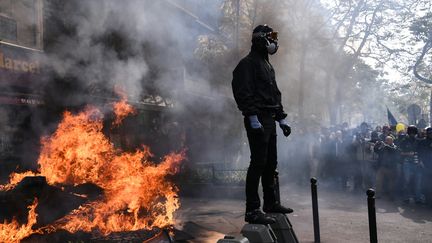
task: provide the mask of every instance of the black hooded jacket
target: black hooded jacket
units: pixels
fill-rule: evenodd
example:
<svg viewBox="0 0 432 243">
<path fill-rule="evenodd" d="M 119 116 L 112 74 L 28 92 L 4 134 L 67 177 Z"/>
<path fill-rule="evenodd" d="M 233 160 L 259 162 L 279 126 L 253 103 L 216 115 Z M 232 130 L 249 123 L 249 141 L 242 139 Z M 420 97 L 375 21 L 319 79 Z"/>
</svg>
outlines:
<svg viewBox="0 0 432 243">
<path fill-rule="evenodd" d="M 287 116 L 284 112 L 281 102 L 281 93 L 279 90 L 276 82 L 274 69 L 268 60 L 268 54 L 260 51 L 253 45 L 250 53 L 242 59 L 234 70 L 233 73 L 232 87 L 234 96 L 239 109 L 244 116 L 258 115 L 262 110 L 272 110 L 276 115 L 274 120 L 279 120 L 283 119 Z"/>
<path fill-rule="evenodd" d="M 432 138 L 426 138 L 426 139 L 419 141 L 419 145 L 420 157 L 425 167 L 431 171 L 432 171 Z"/>
</svg>

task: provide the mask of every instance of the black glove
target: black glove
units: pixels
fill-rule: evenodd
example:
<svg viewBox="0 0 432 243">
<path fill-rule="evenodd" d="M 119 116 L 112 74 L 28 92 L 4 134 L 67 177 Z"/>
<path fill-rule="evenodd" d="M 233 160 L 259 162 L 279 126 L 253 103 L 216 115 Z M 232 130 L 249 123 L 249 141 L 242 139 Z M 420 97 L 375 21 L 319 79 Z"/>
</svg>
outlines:
<svg viewBox="0 0 432 243">
<path fill-rule="evenodd" d="M 279 125 L 283 132 L 284 136 L 288 137 L 291 133 L 291 127 L 290 127 L 285 119 L 283 119 L 278 121 L 279 123 Z"/>
<path fill-rule="evenodd" d="M 291 133 L 291 127 L 289 125 L 285 124 L 280 124 L 280 128 L 282 129 L 284 136 L 288 137 Z"/>
</svg>

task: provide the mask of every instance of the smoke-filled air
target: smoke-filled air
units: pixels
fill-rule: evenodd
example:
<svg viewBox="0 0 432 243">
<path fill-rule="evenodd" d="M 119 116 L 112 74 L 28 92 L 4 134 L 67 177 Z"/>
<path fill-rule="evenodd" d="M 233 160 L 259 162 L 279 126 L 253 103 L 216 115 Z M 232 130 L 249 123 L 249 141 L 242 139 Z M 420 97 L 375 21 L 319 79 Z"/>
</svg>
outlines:
<svg viewBox="0 0 432 243">
<path fill-rule="evenodd" d="M 0 242 L 219 242 L 226 234 L 248 238 L 244 224 L 273 225 L 278 219 L 273 214 L 287 215 L 292 221 L 292 234 L 302 242 L 318 242 L 310 204 L 311 177 L 318 182 L 322 242 L 373 242 L 373 231 L 369 236 L 366 191 L 373 188 L 378 216 L 378 238 L 385 242 L 427 242 L 431 240 L 432 218 L 432 3 L 426 0 L 128 0 L 0 0 Z"/>
</svg>

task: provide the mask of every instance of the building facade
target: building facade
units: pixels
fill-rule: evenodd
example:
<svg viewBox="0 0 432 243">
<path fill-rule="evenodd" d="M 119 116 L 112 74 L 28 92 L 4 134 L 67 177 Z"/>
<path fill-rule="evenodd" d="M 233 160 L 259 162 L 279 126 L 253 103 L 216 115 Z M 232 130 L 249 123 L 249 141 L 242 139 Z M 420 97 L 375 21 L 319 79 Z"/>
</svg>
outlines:
<svg viewBox="0 0 432 243">
<path fill-rule="evenodd" d="M 79 80 L 79 74 L 73 72 L 60 75 L 49 65 L 44 64 L 47 58 L 53 54 L 58 55 L 58 50 L 65 48 L 64 40 L 79 41 L 76 27 L 69 21 L 85 16 L 82 6 L 92 0 L 0 0 L 0 179 L 4 179 L 15 169 L 26 170 L 36 168 L 41 136 L 53 132 L 64 110 L 78 111 L 88 104 L 107 104 L 118 98 L 111 88 L 97 84 L 85 86 L 85 80 Z M 200 9 L 189 1 L 148 1 L 149 5 L 161 4 L 170 18 L 176 18 L 192 29 L 187 34 L 190 40 L 187 47 L 179 45 L 172 39 L 170 49 L 153 42 L 145 42 L 140 53 L 128 50 L 128 42 L 132 39 L 115 30 L 109 31 L 95 41 L 106 50 L 115 54 L 125 61 L 140 54 L 148 66 L 149 72 L 142 78 L 143 90 L 139 96 L 129 97 L 129 101 L 139 110 L 137 115 L 125 121 L 124 126 L 107 132 L 115 144 L 126 149 L 133 149 L 144 143 L 152 148 L 157 158 L 171 151 L 186 147 L 190 160 L 201 162 L 221 162 L 239 149 L 224 145 L 233 132 L 225 131 L 228 135 L 224 137 L 215 122 L 223 120 L 231 113 L 232 105 L 228 98 L 211 95 L 212 91 L 209 87 L 206 80 L 194 80 L 187 72 L 195 67 L 194 63 L 184 59 L 185 50 L 191 52 L 185 56 L 193 56 L 195 40 L 200 34 L 217 34 L 216 27 L 194 12 Z M 78 63 L 86 63 L 80 60 L 72 60 Z M 96 0 L 95 4 L 104 4 Z M 170 33 L 162 34 L 170 37 Z"/>
<path fill-rule="evenodd" d="M 33 111 L 41 108 L 44 104 L 40 90 L 37 89 L 37 84 L 44 79 L 44 69 L 41 64 L 41 59 L 43 52 L 43 15 L 43 0 L 2 0 L 0 3 L 0 144 L 1 178 L 4 179 L 9 172 L 19 167 L 31 167 L 31 165 L 27 166 L 24 158 L 31 160 L 36 159 L 38 148 L 39 135 L 34 127 L 32 127 Z"/>
</svg>

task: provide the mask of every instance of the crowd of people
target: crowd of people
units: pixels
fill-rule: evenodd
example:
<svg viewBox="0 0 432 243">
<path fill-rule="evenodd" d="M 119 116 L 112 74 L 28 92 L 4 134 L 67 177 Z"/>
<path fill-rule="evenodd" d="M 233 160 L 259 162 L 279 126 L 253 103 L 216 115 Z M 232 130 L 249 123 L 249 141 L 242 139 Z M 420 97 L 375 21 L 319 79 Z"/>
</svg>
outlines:
<svg viewBox="0 0 432 243">
<path fill-rule="evenodd" d="M 321 128 L 321 131 L 305 131 L 299 140 L 294 142 L 292 154 L 296 162 L 291 169 L 303 182 L 305 178 L 316 177 L 321 181 L 334 183 L 334 187 L 341 190 L 364 191 L 369 188 L 375 188 L 377 198 L 386 198 L 390 200 L 400 200 L 406 203 L 413 202 L 432 206 L 432 127 L 420 129 L 413 125 L 406 127 L 401 124 L 397 126 L 377 126 L 373 128 L 365 122 L 352 130 L 347 123 L 329 128 Z"/>
</svg>

